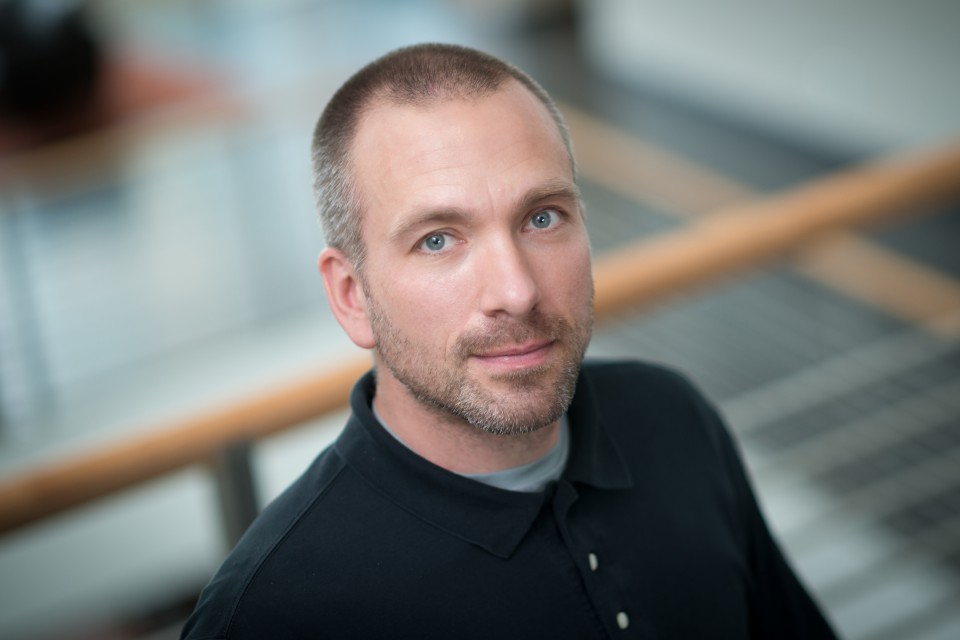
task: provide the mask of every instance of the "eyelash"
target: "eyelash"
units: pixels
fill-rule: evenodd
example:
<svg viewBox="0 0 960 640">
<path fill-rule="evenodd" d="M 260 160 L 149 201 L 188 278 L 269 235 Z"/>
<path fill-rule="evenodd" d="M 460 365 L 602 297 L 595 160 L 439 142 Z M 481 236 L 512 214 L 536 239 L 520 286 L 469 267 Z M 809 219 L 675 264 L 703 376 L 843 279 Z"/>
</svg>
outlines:
<svg viewBox="0 0 960 640">
<path fill-rule="evenodd" d="M 532 224 L 534 219 L 543 213 L 552 212 L 555 217 L 553 224 L 546 228 L 534 227 L 537 231 L 549 231 L 565 220 L 566 216 L 562 209 L 551 207 L 540 208 L 525 220 L 524 228 Z M 435 231 L 422 238 L 416 245 L 416 249 L 427 254 L 438 254 L 443 253 L 447 243 L 445 242 L 437 251 L 432 251 L 427 248 L 427 244 L 430 239 L 438 237 L 446 237 L 452 239 L 454 243 L 458 242 L 451 232 L 445 231 Z"/>
</svg>

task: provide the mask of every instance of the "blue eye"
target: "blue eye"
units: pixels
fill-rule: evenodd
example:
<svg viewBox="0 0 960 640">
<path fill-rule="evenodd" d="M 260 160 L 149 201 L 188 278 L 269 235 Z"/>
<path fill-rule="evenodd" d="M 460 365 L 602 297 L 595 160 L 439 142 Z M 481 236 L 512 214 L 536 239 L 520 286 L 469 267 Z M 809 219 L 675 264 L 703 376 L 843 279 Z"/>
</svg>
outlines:
<svg viewBox="0 0 960 640">
<path fill-rule="evenodd" d="M 540 229 L 546 229 L 554 225 L 559 219 L 559 214 L 555 210 L 549 209 L 545 209 L 534 214 L 530 220 L 530 224 L 535 228 Z"/>
<path fill-rule="evenodd" d="M 444 249 L 447 245 L 449 234 L 443 233 L 437 233 L 427 237 L 421 241 L 420 246 L 422 249 L 428 252 L 438 252 Z"/>
</svg>

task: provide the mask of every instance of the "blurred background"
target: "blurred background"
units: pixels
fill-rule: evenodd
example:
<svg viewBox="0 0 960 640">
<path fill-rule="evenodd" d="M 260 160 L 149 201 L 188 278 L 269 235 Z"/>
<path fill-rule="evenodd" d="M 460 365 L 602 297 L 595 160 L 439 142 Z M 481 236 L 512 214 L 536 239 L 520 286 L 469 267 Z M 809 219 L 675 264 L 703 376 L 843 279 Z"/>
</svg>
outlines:
<svg viewBox="0 0 960 640">
<path fill-rule="evenodd" d="M 960 132 L 959 4 L 945 0 L 846 0 L 797 3 L 623 0 L 140 0 L 42 1 L 0 0 L 0 485 L 38 466 L 115 442 L 324 370 L 358 355 L 330 315 L 314 263 L 323 243 L 312 204 L 309 152 L 311 129 L 329 95 L 357 68 L 395 47 L 422 41 L 454 42 L 485 49 L 529 71 L 560 101 L 573 129 L 595 254 L 683 227 L 702 214 L 779 193 L 882 154 L 946 143 Z M 632 356 L 669 363 L 687 372 L 720 407 L 737 434 L 769 518 L 796 566 L 844 637 L 863 638 L 960 638 L 960 206 L 919 208 L 909 219 L 878 229 L 836 235 L 777 260 L 600 325 L 590 350 L 594 357 Z M 0 638 L 173 638 L 228 546 L 209 465 L 197 465 L 0 535 Z M 346 415 L 340 412 L 263 441 L 253 449 L 254 491 L 261 504 L 280 492 L 337 433 Z"/>
</svg>

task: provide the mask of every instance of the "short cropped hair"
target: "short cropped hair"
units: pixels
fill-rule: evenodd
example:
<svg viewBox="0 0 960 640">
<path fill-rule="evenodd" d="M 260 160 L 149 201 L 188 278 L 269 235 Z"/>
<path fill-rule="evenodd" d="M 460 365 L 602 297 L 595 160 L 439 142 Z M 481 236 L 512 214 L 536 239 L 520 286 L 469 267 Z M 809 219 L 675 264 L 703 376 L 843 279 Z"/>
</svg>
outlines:
<svg viewBox="0 0 960 640">
<path fill-rule="evenodd" d="M 577 174 L 568 128 L 556 104 L 543 88 L 525 72 L 510 64 L 485 53 L 461 46 L 442 44 L 421 44 L 395 50 L 367 65 L 346 81 L 330 100 L 319 119 L 314 131 L 312 142 L 314 193 L 327 244 L 342 251 L 358 270 L 362 269 L 366 251 L 361 233 L 362 219 L 362 198 L 352 179 L 350 163 L 351 150 L 357 127 L 363 113 L 379 100 L 400 105 L 420 105 L 443 101 L 485 96 L 494 93 L 512 78 L 520 82 L 546 107 L 558 129 L 570 158 L 572 171 Z"/>
</svg>

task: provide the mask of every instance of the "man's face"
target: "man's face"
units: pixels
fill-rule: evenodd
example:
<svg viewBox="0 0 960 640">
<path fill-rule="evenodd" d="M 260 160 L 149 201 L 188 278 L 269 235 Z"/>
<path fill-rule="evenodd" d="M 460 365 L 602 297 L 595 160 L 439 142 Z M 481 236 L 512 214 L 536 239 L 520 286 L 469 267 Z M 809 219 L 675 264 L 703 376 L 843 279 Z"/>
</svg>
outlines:
<svg viewBox="0 0 960 640">
<path fill-rule="evenodd" d="M 567 408 L 592 328 L 593 293 L 589 244 L 569 157 L 555 126 L 543 106 L 517 82 L 511 82 L 497 92 L 484 97 L 420 106 L 377 105 L 362 119 L 353 148 L 353 169 L 364 212 L 362 232 L 367 251 L 361 281 L 379 364 L 377 387 L 378 404 L 422 408 L 442 418 L 457 417 L 486 432 L 526 433 L 554 423 Z"/>
</svg>

